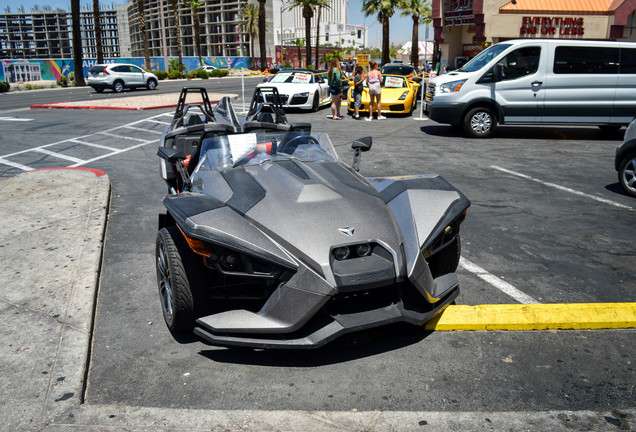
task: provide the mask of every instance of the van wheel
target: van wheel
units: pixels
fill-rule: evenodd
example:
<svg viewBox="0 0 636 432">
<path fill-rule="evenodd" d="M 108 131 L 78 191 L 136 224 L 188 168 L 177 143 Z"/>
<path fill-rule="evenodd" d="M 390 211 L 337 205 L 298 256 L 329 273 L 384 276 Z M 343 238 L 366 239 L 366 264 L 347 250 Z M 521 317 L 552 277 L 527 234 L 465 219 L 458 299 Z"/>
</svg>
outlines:
<svg viewBox="0 0 636 432">
<path fill-rule="evenodd" d="M 495 129 L 497 124 L 497 118 L 491 109 L 486 107 L 477 107 L 468 111 L 463 121 L 463 128 L 466 134 L 472 137 L 479 138 L 485 138 L 491 136 Z"/>
<path fill-rule="evenodd" d="M 631 196 L 636 197 L 636 153 L 632 153 L 620 162 L 618 174 L 618 179 L 620 183 L 626 192 Z"/>
</svg>

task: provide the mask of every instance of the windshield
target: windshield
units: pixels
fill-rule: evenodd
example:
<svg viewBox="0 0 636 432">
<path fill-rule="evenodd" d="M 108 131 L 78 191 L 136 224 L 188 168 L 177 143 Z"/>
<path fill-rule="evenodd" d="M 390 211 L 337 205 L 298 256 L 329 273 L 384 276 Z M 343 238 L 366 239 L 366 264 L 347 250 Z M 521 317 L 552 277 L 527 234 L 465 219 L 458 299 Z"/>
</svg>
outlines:
<svg viewBox="0 0 636 432">
<path fill-rule="evenodd" d="M 282 131 L 278 132 L 262 132 L 212 137 L 203 139 L 201 146 L 201 158 L 194 172 L 210 170 L 222 170 L 244 165 L 253 165 L 271 161 L 295 159 L 303 161 L 337 161 L 338 157 L 327 134 L 323 133 L 287 132 Z"/>
<path fill-rule="evenodd" d="M 271 78 L 270 83 L 301 83 L 299 84 L 313 83 L 313 73 L 301 72 L 295 71 L 297 72 L 281 72 Z"/>
<path fill-rule="evenodd" d="M 463 66 L 457 71 L 461 72 L 472 72 L 480 70 L 482 68 L 506 49 L 512 45 L 509 44 L 497 44 L 493 45 L 482 51 Z"/>
<path fill-rule="evenodd" d="M 386 65 L 382 67 L 381 74 L 391 74 L 408 76 L 410 74 L 414 74 L 416 73 L 413 67 L 406 65 Z"/>
</svg>

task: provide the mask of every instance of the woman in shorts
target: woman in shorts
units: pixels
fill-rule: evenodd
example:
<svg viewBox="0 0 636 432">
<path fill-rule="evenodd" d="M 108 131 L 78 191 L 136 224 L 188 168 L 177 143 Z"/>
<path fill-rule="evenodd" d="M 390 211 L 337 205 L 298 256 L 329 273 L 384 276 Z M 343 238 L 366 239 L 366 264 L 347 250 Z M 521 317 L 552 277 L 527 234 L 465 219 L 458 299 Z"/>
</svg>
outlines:
<svg viewBox="0 0 636 432">
<path fill-rule="evenodd" d="M 329 89 L 332 99 L 331 107 L 332 115 L 332 119 L 337 120 L 342 120 L 342 117 L 340 116 L 342 83 L 342 72 L 339 60 L 335 58 L 333 58 L 328 73 L 328 79 Z"/>
<path fill-rule="evenodd" d="M 374 99 L 376 100 L 377 106 L 378 120 L 381 120 L 387 118 L 381 115 L 381 90 L 382 76 L 378 68 L 378 64 L 374 61 L 369 62 L 370 69 L 367 75 L 367 83 L 369 90 L 370 99 L 369 112 L 369 118 L 365 119 L 370 122 L 373 118 L 373 107 Z"/>
</svg>

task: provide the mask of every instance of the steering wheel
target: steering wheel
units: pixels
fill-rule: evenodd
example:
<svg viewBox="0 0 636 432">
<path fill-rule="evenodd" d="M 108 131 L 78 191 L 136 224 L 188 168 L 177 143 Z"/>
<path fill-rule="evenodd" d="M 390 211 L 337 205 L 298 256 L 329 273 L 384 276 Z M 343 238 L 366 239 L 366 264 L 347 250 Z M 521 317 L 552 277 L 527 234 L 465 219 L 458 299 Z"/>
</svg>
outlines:
<svg viewBox="0 0 636 432">
<path fill-rule="evenodd" d="M 284 153 L 292 155 L 298 146 L 298 145 L 311 143 L 312 144 L 320 145 L 319 140 L 314 137 L 310 135 L 300 135 L 290 139 L 290 140 L 282 144 L 281 147 L 276 151 L 279 153 Z M 306 142 L 296 142 L 301 140 L 299 139 L 306 139 Z M 291 152 L 289 151 L 291 148 Z"/>
</svg>

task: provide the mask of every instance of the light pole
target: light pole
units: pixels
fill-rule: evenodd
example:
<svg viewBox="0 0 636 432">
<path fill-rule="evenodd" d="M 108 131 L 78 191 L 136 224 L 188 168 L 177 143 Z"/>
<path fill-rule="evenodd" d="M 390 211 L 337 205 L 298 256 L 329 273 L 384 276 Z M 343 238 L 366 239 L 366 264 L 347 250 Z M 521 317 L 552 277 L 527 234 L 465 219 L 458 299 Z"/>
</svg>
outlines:
<svg viewBox="0 0 636 432">
<path fill-rule="evenodd" d="M 283 33 L 284 31 L 283 22 L 283 18 L 284 0 L 281 0 L 280 13 L 280 40 L 281 62 L 281 67 L 284 62 L 284 37 Z"/>
</svg>

